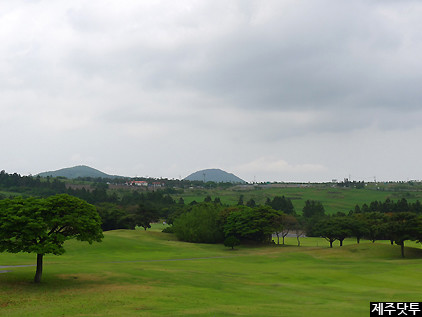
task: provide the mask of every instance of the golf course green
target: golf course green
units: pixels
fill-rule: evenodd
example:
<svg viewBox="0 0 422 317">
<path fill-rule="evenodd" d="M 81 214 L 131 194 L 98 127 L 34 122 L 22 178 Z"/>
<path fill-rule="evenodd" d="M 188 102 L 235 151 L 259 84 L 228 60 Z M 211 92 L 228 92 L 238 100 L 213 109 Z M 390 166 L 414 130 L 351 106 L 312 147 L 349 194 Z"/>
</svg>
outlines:
<svg viewBox="0 0 422 317">
<path fill-rule="evenodd" d="M 106 232 L 103 242 L 91 244 L 69 240 L 65 245 L 66 253 L 61 256 L 46 255 L 45 259 L 43 281 L 38 285 L 33 282 L 35 266 L 1 268 L 6 266 L 35 264 L 36 254 L 0 254 L 0 271 L 4 270 L 10 272 L 0 274 L 0 316 L 369 316 L 369 301 L 420 301 L 422 297 L 422 282 L 421 278 L 422 252 L 419 244 L 408 242 L 406 249 L 406 258 L 402 259 L 399 246 L 393 246 L 384 241 L 373 243 L 366 241 L 356 244 L 354 239 L 346 240 L 343 247 L 328 248 L 328 242 L 318 238 L 301 238 L 301 246 L 297 247 L 295 238 L 286 238 L 285 246 L 239 246 L 234 251 L 221 245 L 194 244 L 177 241 L 172 234 L 161 233 L 161 225 L 156 225 L 150 230 L 118 230 Z"/>
</svg>

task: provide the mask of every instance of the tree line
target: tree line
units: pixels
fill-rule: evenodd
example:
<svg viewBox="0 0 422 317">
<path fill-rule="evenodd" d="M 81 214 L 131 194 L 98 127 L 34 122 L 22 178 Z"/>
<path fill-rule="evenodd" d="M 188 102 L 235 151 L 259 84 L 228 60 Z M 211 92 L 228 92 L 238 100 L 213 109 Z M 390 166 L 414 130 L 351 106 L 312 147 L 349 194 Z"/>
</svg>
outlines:
<svg viewBox="0 0 422 317">
<path fill-rule="evenodd" d="M 3 170 L 0 174 L 0 188 L 17 189 L 21 192 L 42 197 L 65 193 L 84 200 L 95 206 L 101 218 L 101 226 L 103 230 L 124 229 L 133 229 L 138 226 L 148 229 L 151 223 L 161 219 L 172 225 L 167 231 L 175 233 L 179 239 L 186 241 L 216 243 L 224 242 L 233 246 L 239 243 L 270 243 L 274 233 L 278 243 L 284 243 L 284 239 L 289 233 L 295 235 L 300 246 L 300 236 L 306 235 L 326 238 L 331 248 L 336 240 L 342 245 L 344 240 L 349 237 L 356 237 L 357 243 L 364 238 L 373 241 L 386 239 L 401 246 L 404 253 L 404 243 L 408 240 L 421 241 L 421 226 L 422 204 L 418 201 L 410 203 L 404 198 L 394 201 L 390 199 L 358 205 L 347 214 L 340 212 L 334 215 L 327 215 L 321 202 L 313 200 L 306 201 L 301 213 L 297 213 L 290 199 L 284 196 L 276 196 L 271 199 L 267 198 L 263 205 L 258 205 L 252 198 L 245 202 L 242 194 L 235 206 L 224 206 L 218 196 L 213 199 L 208 195 L 200 204 L 194 201 L 187 206 L 181 197 L 176 201 L 164 190 L 148 192 L 140 192 L 136 190 L 128 190 L 118 195 L 115 191 L 108 191 L 108 183 L 102 182 L 95 183 L 90 190 L 83 188 L 66 188 L 65 183 L 57 179 L 23 176 L 16 174 L 7 174 Z"/>
<path fill-rule="evenodd" d="M 62 193 L 67 193 L 66 183 L 67 177 L 44 177 L 28 175 L 30 176 L 23 176 L 17 173 L 10 174 L 2 170 L 0 173 L 0 189 L 7 190 L 13 192 L 21 193 L 28 196 L 34 195 L 39 196 L 46 196 Z M 216 188 L 220 188 L 225 189 L 233 186 L 235 184 L 229 182 L 221 183 L 197 181 L 193 181 L 180 179 L 174 179 L 160 178 L 160 179 L 140 177 L 131 178 L 121 177 L 112 178 L 94 177 L 79 177 L 73 180 L 80 182 L 85 182 L 94 184 L 99 187 L 109 184 L 124 184 L 128 182 L 128 180 L 141 180 L 149 182 L 159 182 L 164 185 L 163 189 L 165 193 L 176 194 L 178 190 L 191 187 Z"/>
<path fill-rule="evenodd" d="M 378 240 L 388 240 L 401 246 L 401 254 L 404 258 L 404 249 L 405 241 L 412 240 L 420 242 L 422 238 L 422 213 L 420 201 L 410 203 L 403 199 L 393 201 L 387 198 L 385 202 L 375 201 L 368 204 L 358 205 L 347 214 L 340 212 L 334 215 L 327 215 L 321 202 L 313 200 L 307 200 L 301 214 L 296 213 L 289 198 L 276 196 L 272 200 L 268 198 L 264 205 L 260 206 L 249 203 L 243 204 L 243 197 L 240 197 L 237 206 L 223 206 L 208 196 L 203 203 L 197 203 L 180 210 L 178 215 L 170 222 L 174 225 L 166 232 L 174 232 L 180 240 L 192 242 L 213 243 L 222 243 L 233 248 L 236 244 L 249 243 L 273 243 L 272 235 L 276 236 L 277 244 L 284 243 L 284 239 L 289 233 L 296 237 L 300 246 L 300 237 L 304 235 L 325 238 L 333 248 L 333 242 L 338 241 L 341 247 L 346 238 L 355 237 L 358 244 L 362 238 L 374 242 Z"/>
<path fill-rule="evenodd" d="M 23 176 L 16 173 L 12 174 L 0 171 L 0 189 L 19 193 L 26 198 L 32 197 L 46 198 L 58 194 L 66 194 L 83 200 L 95 206 L 101 217 L 103 230 L 124 229 L 134 229 L 137 225 L 146 228 L 150 227 L 150 223 L 156 221 L 160 218 L 167 218 L 168 214 L 173 210 L 176 203 L 170 195 L 164 190 L 143 193 L 136 190 L 127 190 L 119 195 L 114 191 L 109 191 L 109 186 L 104 180 L 93 184 L 89 189 L 84 187 L 80 188 L 75 188 L 67 187 L 64 181 L 59 178 Z M 2 194 L 0 199 L 12 198 Z"/>
</svg>

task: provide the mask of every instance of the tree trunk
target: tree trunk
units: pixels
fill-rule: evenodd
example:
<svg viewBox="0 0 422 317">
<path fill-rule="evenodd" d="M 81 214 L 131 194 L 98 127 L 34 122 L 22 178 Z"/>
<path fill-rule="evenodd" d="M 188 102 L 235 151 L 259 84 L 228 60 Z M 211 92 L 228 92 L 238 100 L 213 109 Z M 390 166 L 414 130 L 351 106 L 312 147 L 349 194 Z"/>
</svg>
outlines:
<svg viewBox="0 0 422 317">
<path fill-rule="evenodd" d="M 277 237 L 277 245 L 281 244 L 279 242 L 279 235 L 280 234 L 276 233 Z"/>
<path fill-rule="evenodd" d="M 35 283 L 40 283 L 41 281 L 43 266 L 43 254 L 37 254 L 37 263 L 36 272 L 34 280 Z"/>
<path fill-rule="evenodd" d="M 298 248 L 300 245 L 300 243 L 299 236 L 297 236 Z"/>
<path fill-rule="evenodd" d="M 390 240 L 390 244 L 393 245 L 394 245 L 394 240 Z"/>
<path fill-rule="evenodd" d="M 328 241 L 330 242 L 330 248 L 334 247 L 333 246 L 333 241 L 332 240 Z"/>
<path fill-rule="evenodd" d="M 285 245 L 285 238 L 284 240 L 285 236 L 283 234 L 283 237 L 282 244 Z"/>
<path fill-rule="evenodd" d="M 357 237 L 357 244 L 361 243 L 360 242 L 360 237 Z"/>
<path fill-rule="evenodd" d="M 343 246 L 343 240 L 339 240 L 340 242 L 340 247 Z"/>
<path fill-rule="evenodd" d="M 401 244 L 401 254 L 402 258 L 406 257 L 404 255 L 404 240 Z"/>
</svg>

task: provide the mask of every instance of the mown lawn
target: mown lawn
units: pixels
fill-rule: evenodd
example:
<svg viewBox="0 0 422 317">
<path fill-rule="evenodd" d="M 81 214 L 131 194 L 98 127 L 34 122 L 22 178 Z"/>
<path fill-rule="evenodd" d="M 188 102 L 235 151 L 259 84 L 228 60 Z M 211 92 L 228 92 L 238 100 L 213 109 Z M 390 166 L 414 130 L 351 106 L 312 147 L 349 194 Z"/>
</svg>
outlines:
<svg viewBox="0 0 422 317">
<path fill-rule="evenodd" d="M 105 233 L 104 242 L 90 246 L 82 242 L 70 241 L 66 244 L 67 253 L 61 256 L 46 256 L 43 281 L 39 286 L 32 283 L 35 267 L 11 268 L 12 272 L 0 274 L 0 316 L 265 316 L 369 316 L 369 301 L 420 301 L 422 294 L 422 282 L 420 278 L 420 270 L 422 263 L 422 252 L 420 245 L 408 244 L 417 248 L 406 248 L 407 259 L 400 259 L 400 249 L 385 242 L 372 244 L 365 241 L 358 245 L 349 239 L 344 247 L 327 248 L 328 243 L 321 239 L 301 237 L 302 247 L 296 247 L 296 238 L 286 238 L 287 246 L 253 247 L 240 247 L 232 252 L 221 245 L 192 244 L 176 241 L 172 235 L 162 233 L 156 228 L 149 231 L 138 230 L 134 231 L 120 230 Z M 35 263 L 35 255 L 17 254 L 0 254 L 0 265 L 31 264 Z"/>
</svg>

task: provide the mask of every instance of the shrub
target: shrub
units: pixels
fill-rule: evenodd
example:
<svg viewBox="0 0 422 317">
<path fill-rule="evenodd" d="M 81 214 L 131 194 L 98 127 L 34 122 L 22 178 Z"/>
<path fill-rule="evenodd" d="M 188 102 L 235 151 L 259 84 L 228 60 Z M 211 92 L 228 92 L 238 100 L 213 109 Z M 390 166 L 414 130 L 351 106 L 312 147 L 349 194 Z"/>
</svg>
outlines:
<svg viewBox="0 0 422 317">
<path fill-rule="evenodd" d="M 173 226 L 169 226 L 165 228 L 161 231 L 164 233 L 174 233 L 174 228 Z"/>
<path fill-rule="evenodd" d="M 233 236 L 228 236 L 224 241 L 224 245 L 227 247 L 231 247 L 232 250 L 235 248 L 233 247 L 240 244 L 240 240 L 237 237 Z"/>
</svg>

